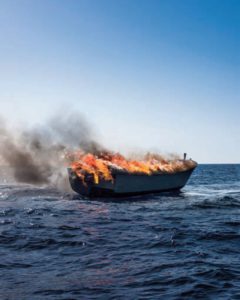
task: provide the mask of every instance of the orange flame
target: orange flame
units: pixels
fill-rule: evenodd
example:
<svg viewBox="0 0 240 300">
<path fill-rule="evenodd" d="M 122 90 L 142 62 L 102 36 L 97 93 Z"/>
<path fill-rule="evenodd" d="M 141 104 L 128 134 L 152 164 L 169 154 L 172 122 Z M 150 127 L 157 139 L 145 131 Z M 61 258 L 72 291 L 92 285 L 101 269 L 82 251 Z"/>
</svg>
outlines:
<svg viewBox="0 0 240 300">
<path fill-rule="evenodd" d="M 189 160 L 183 160 L 179 159 L 169 160 L 163 159 L 161 156 L 153 154 L 147 154 L 144 159 L 140 160 L 136 160 L 128 159 L 118 153 L 104 152 L 97 155 L 94 155 L 90 153 L 76 152 L 78 153 L 73 153 L 68 157 L 72 161 L 70 165 L 71 168 L 82 181 L 85 185 L 86 184 L 85 180 L 87 176 L 92 178 L 95 184 L 98 184 L 101 180 L 108 181 L 113 181 L 113 172 L 125 172 L 133 174 L 145 174 L 150 175 L 158 173 L 174 173 L 188 170 L 196 166 L 196 162 Z"/>
</svg>

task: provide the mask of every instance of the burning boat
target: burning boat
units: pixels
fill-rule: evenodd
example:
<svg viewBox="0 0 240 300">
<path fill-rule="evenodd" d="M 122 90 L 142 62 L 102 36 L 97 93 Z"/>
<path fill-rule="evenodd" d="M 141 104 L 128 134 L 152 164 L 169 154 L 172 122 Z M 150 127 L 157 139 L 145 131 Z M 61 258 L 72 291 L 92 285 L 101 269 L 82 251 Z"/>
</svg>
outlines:
<svg viewBox="0 0 240 300">
<path fill-rule="evenodd" d="M 193 171 L 198 164 L 191 159 L 187 160 L 185 154 L 183 159 L 166 160 L 159 156 L 150 154 L 140 161 L 127 159 L 119 154 L 102 153 L 98 155 L 89 154 L 80 154 L 77 159 L 73 161 L 68 169 L 70 183 L 73 190 L 81 195 L 92 196 L 121 196 L 134 195 L 167 191 L 177 191 L 184 187 Z"/>
</svg>

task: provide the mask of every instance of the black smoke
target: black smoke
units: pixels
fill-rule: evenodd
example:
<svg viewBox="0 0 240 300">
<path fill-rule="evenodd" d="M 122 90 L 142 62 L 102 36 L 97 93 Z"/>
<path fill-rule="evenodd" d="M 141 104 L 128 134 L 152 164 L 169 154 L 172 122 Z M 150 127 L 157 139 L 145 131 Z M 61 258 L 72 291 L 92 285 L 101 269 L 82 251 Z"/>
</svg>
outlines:
<svg viewBox="0 0 240 300">
<path fill-rule="evenodd" d="M 75 149 L 80 149 L 85 152 L 97 153 L 103 149 L 96 141 L 92 128 L 83 116 L 78 113 L 71 113 L 65 114 L 61 113 L 53 117 L 44 125 L 29 129 L 21 127 L 16 128 L 11 128 L 7 122 L 2 119 L 0 121 L 0 157 L 3 163 L 6 164 L 12 168 L 14 177 L 18 182 L 36 184 L 54 184 L 64 177 L 66 177 L 66 170 L 68 163 L 66 153 Z"/>
</svg>

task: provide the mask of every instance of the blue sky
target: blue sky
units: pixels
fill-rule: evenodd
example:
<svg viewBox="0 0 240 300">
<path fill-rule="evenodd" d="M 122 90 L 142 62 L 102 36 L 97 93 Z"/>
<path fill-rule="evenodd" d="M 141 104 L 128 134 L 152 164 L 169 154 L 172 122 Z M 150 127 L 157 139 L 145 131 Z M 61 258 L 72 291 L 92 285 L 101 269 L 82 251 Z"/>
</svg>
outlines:
<svg viewBox="0 0 240 300">
<path fill-rule="evenodd" d="M 93 125 L 100 141 L 116 150 L 155 150 L 163 152 L 188 152 L 191 157 L 200 162 L 240 162 L 240 117 L 240 0 L 130 0 L 81 0 L 0 0 L 0 94 L 1 114 L 12 122 L 25 121 L 30 124 L 42 123 L 56 111 L 79 110 Z"/>
</svg>

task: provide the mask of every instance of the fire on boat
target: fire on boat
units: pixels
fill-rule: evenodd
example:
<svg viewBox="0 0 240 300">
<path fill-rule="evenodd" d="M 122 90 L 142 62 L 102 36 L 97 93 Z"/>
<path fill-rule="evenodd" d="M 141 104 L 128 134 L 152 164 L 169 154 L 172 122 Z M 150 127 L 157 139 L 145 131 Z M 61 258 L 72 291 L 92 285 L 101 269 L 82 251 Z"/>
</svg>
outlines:
<svg viewBox="0 0 240 300">
<path fill-rule="evenodd" d="M 127 159 L 123 156 L 117 153 L 102 152 L 97 155 L 82 153 L 78 153 L 77 157 L 75 156 L 68 170 L 70 183 L 73 190 L 81 195 L 90 196 L 119 196 L 136 195 L 150 193 L 157 193 L 165 191 L 177 191 L 185 186 L 194 169 L 196 168 L 197 163 L 191 159 L 186 159 L 186 153 L 183 159 L 173 159 L 167 160 L 156 154 L 148 154 L 141 160 L 137 160 Z"/>
</svg>

